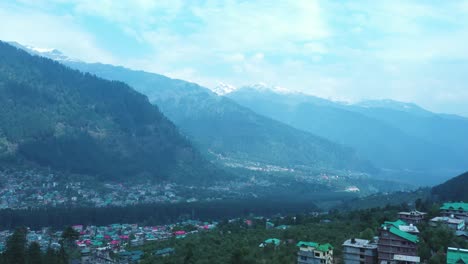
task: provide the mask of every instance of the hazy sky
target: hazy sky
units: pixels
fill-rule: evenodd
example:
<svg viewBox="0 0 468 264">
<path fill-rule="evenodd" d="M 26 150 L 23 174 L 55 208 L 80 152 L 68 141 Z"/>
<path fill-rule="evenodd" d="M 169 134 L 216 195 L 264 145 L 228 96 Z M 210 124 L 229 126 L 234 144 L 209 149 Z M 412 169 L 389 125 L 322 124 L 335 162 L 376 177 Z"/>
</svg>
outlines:
<svg viewBox="0 0 468 264">
<path fill-rule="evenodd" d="M 199 83 L 208 87 L 214 87 L 220 82 L 238 86 L 261 82 L 328 98 L 348 101 L 385 98 L 414 102 L 433 111 L 468 115 L 468 1 L 374 1 L 324 1 L 302 0 L 281 1 L 225 0 L 208 1 L 154 0 L 19 0 L 0 2 L 0 39 L 43 48 L 57 48 L 69 56 L 86 61 L 97 61 L 118 64 L 159 73 Z"/>
</svg>

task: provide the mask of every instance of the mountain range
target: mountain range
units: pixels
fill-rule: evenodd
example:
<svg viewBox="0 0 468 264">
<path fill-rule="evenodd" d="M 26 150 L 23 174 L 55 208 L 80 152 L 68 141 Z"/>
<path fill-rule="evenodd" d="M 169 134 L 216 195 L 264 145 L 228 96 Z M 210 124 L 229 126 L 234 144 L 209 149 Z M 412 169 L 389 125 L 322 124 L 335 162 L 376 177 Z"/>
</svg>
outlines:
<svg viewBox="0 0 468 264">
<path fill-rule="evenodd" d="M 93 75 L 73 70 L 55 61 L 37 56 L 33 56 L 4 42 L 0 42 L 0 160 L 2 165 L 29 166 L 33 164 L 57 170 L 80 174 L 93 175 L 101 179 L 112 180 L 149 179 L 158 181 L 165 180 L 180 182 L 193 182 L 214 181 L 224 174 L 204 158 L 186 137 L 180 134 L 177 127 L 170 121 L 143 95 L 121 82 L 104 80 Z"/>
<path fill-rule="evenodd" d="M 282 166 L 292 168 L 300 166 L 319 170 L 342 169 L 348 169 L 360 171 L 368 171 L 373 170 L 373 166 L 361 158 L 350 148 L 332 142 L 324 138 L 311 134 L 258 114 L 251 110 L 240 105 L 228 98 L 217 95 L 208 89 L 193 83 L 169 78 L 161 75 L 103 64 L 90 64 L 79 62 L 65 62 L 72 68 L 91 73 L 106 79 L 123 81 L 147 96 L 152 103 L 158 106 L 165 115 L 171 120 L 210 158 L 224 162 L 247 164 L 258 163 L 264 165 Z"/>
<path fill-rule="evenodd" d="M 468 150 L 468 141 L 463 138 L 468 132 L 468 119 L 460 116 L 433 113 L 414 104 L 387 100 L 366 101 L 355 104 L 340 103 L 304 94 L 287 92 L 283 89 L 273 89 L 263 84 L 245 87 L 238 89 L 224 83 L 212 91 L 196 84 L 153 73 L 133 70 L 118 66 L 96 63 L 92 64 L 70 59 L 56 50 L 39 50 L 15 45 L 31 53 L 51 58 L 80 71 L 90 73 L 105 79 L 125 82 L 137 91 L 147 96 L 150 102 L 157 106 L 204 155 L 204 157 L 227 166 L 277 166 L 289 168 L 308 168 L 316 171 L 343 170 L 359 171 L 382 177 L 404 181 L 419 185 L 429 185 L 438 183 L 467 168 L 468 162 L 465 154 Z"/>
<path fill-rule="evenodd" d="M 464 170 L 468 165 L 468 149 L 466 137 L 468 133 L 468 119 L 457 116 L 432 113 L 414 104 L 398 102 L 390 100 L 368 101 L 356 104 L 345 104 L 299 93 L 292 93 L 288 94 L 276 92 L 264 87 L 242 87 L 224 95 L 258 113 L 300 129 L 353 148 L 363 157 L 369 160 L 384 171 L 394 172 L 401 175 L 407 175 L 418 174 L 430 182 L 435 183 L 449 176 Z"/>
</svg>

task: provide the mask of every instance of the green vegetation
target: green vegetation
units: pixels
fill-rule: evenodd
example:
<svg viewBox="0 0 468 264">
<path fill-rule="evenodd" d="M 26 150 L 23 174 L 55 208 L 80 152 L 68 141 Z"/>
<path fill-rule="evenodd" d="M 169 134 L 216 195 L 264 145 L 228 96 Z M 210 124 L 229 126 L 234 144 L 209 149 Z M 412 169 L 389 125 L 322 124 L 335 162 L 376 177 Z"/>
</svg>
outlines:
<svg viewBox="0 0 468 264">
<path fill-rule="evenodd" d="M 460 175 L 456 177 L 451 179 L 444 183 L 437 186 L 433 187 L 432 191 L 432 195 L 437 199 L 444 201 L 468 201 L 468 193 L 467 189 L 468 183 L 468 172 Z"/>
<path fill-rule="evenodd" d="M 0 41 L 0 161 L 24 164 L 28 162 L 59 170 L 92 175 L 108 180 L 129 180 L 147 178 L 157 180 L 169 179 L 179 181 L 203 182 L 208 180 L 213 181 L 224 174 L 204 160 L 187 139 L 180 135 L 176 127 L 155 107 L 149 103 L 147 98 L 131 89 L 128 85 L 120 82 L 103 80 L 92 75 L 78 72 L 51 60 L 31 55 Z"/>
<path fill-rule="evenodd" d="M 334 248 L 334 258 L 339 260 L 342 256 L 342 243 L 349 238 L 362 238 L 372 240 L 374 236 L 378 235 L 378 227 L 386 221 L 396 219 L 397 212 L 405 208 L 397 206 L 388 206 L 381 209 L 368 209 L 344 213 L 332 212 L 328 215 L 318 216 L 299 215 L 270 219 L 276 226 L 283 225 L 290 226 L 286 229 L 266 229 L 266 220 L 251 218 L 253 224 L 248 227 L 242 219 L 234 221 L 222 221 L 217 229 L 190 235 L 183 239 L 174 238 L 170 240 L 152 243 L 138 248 L 146 253 L 142 263 L 239 263 L 294 263 L 298 249 L 296 245 L 299 241 L 312 241 L 322 244 L 330 243 Z M 464 247 L 468 246 L 466 241 L 455 237 L 452 230 L 441 227 L 432 227 L 425 225 L 420 226 L 421 233 L 419 237 L 419 256 L 430 263 L 438 263 L 448 246 L 459 247 Z M 175 248 L 175 254 L 167 257 L 152 256 L 153 251 L 168 247 Z M 268 245 L 264 247 L 258 247 L 266 239 L 281 239 L 280 246 Z M 331 222 L 324 222 L 325 218 Z"/>
<path fill-rule="evenodd" d="M 245 87 L 226 95 L 236 102 L 260 114 L 285 123 L 294 127 L 354 148 L 361 157 L 369 160 L 379 168 L 386 168 L 393 178 L 397 177 L 420 186 L 438 184 L 447 176 L 465 168 L 468 164 L 465 157 L 468 150 L 468 142 L 465 138 L 468 133 L 468 119 L 460 117 L 435 114 L 420 108 L 415 105 L 396 102 L 378 102 L 354 105 L 349 105 L 302 94 L 287 94 L 277 93 L 265 88 L 261 89 Z M 404 177 L 403 172 L 407 172 L 410 177 Z"/>
<path fill-rule="evenodd" d="M 246 161 L 285 166 L 303 165 L 317 169 L 349 169 L 365 171 L 373 171 L 372 165 L 358 157 L 352 149 L 333 143 L 323 138 L 293 128 L 289 126 L 257 114 L 225 97 L 218 96 L 207 89 L 198 85 L 180 80 L 174 80 L 161 75 L 127 69 L 110 65 L 96 64 L 89 64 L 77 62 L 67 62 L 69 66 L 83 71 L 92 73 L 107 79 L 123 81 L 129 84 L 138 91 L 148 96 L 151 102 L 155 104 L 185 133 L 210 157 L 214 153 L 241 163 Z"/>
<path fill-rule="evenodd" d="M 6 249 L 4 253 L 0 255 L 0 264 L 64 264 L 69 263 L 69 257 L 76 249 L 74 245 L 74 240 L 78 238 L 78 233 L 68 226 L 65 230 L 61 238 L 61 244 L 59 249 L 53 249 L 49 247 L 46 251 L 42 251 L 38 243 L 34 242 L 28 245 L 26 237 L 27 232 L 25 228 L 17 228 L 13 234 L 8 240 L 6 245 Z"/>
</svg>

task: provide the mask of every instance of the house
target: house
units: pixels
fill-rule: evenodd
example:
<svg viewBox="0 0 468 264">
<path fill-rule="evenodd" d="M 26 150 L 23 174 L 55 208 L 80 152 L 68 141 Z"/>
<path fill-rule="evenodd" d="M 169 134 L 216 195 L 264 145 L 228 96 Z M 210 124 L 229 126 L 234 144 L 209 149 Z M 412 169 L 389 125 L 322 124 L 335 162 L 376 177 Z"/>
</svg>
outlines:
<svg viewBox="0 0 468 264">
<path fill-rule="evenodd" d="M 468 249 L 454 248 L 449 247 L 447 250 L 447 258 L 446 263 L 449 264 L 467 264 L 468 262 Z"/>
<path fill-rule="evenodd" d="M 416 210 L 408 212 L 399 212 L 398 214 L 398 218 L 403 221 L 410 224 L 418 224 L 424 221 L 427 214 L 428 213 L 422 212 L 420 212 Z"/>
<path fill-rule="evenodd" d="M 262 248 L 267 246 L 268 245 L 272 245 L 276 247 L 280 245 L 281 241 L 281 240 L 274 238 L 271 238 L 267 239 L 259 245 L 259 247 L 263 247 Z"/>
<path fill-rule="evenodd" d="M 317 263 L 329 264 L 333 263 L 333 246 L 327 243 L 325 244 L 321 244 L 314 242 L 307 242 L 301 241 L 296 244 L 299 248 L 297 262 L 297 264 L 319 264 Z"/>
<path fill-rule="evenodd" d="M 463 219 L 466 223 L 468 220 L 468 203 L 460 202 L 456 203 L 444 203 L 440 208 L 441 214 L 444 216 L 449 217 L 454 216 L 452 217 L 459 219 Z"/>
<path fill-rule="evenodd" d="M 377 247 L 378 247 L 377 243 L 362 239 L 357 239 L 353 238 L 345 241 L 342 246 L 343 250 L 343 260 L 344 264 L 377 264 Z"/>
<path fill-rule="evenodd" d="M 435 217 L 430 220 L 430 225 L 432 226 L 436 226 L 439 224 L 445 225 L 446 226 L 452 229 L 457 231 L 459 230 L 463 231 L 465 228 L 465 220 L 461 219 L 454 218 L 450 217 L 442 216 L 444 217 Z"/>
<path fill-rule="evenodd" d="M 420 259 L 417 256 L 417 252 L 419 239 L 417 235 L 404 231 L 408 225 L 403 220 L 398 220 L 394 222 L 387 221 L 381 225 L 377 251 L 378 253 L 378 264 L 403 263 L 420 263 Z"/>
</svg>

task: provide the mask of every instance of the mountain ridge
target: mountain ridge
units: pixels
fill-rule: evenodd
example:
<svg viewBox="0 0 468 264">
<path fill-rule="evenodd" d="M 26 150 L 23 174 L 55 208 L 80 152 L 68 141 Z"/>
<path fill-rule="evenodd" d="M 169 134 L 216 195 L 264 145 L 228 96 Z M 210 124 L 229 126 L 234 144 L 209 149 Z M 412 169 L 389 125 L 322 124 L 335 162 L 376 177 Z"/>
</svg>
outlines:
<svg viewBox="0 0 468 264">
<path fill-rule="evenodd" d="M 211 151 L 238 160 L 247 160 L 251 162 L 261 162 L 266 164 L 283 165 L 309 165 L 315 168 L 329 168 L 374 170 L 370 164 L 359 160 L 351 149 L 332 143 L 327 140 L 293 128 L 281 123 L 259 115 L 227 98 L 219 96 L 207 88 L 202 87 L 196 84 L 170 78 L 157 74 L 127 69 L 123 67 L 96 63 L 90 64 L 75 62 L 66 62 L 67 65 L 85 72 L 90 72 L 107 79 L 124 81 L 147 96 L 155 104 L 199 146 L 204 149 L 206 153 Z"/>
<path fill-rule="evenodd" d="M 11 160 L 21 163 L 27 161 L 60 170 L 93 175 L 101 179 L 110 180 L 128 180 L 132 178 L 147 178 L 155 180 L 195 181 L 214 180 L 217 174 L 223 175 L 215 167 L 205 160 L 184 136 L 180 135 L 177 128 L 154 106 L 149 103 L 147 97 L 135 91 L 122 82 L 104 80 L 93 75 L 73 70 L 53 60 L 31 55 L 22 50 L 0 41 L 0 100 L 2 108 L 0 115 L 2 122 L 0 126 L 0 155 L 4 161 Z"/>
</svg>

